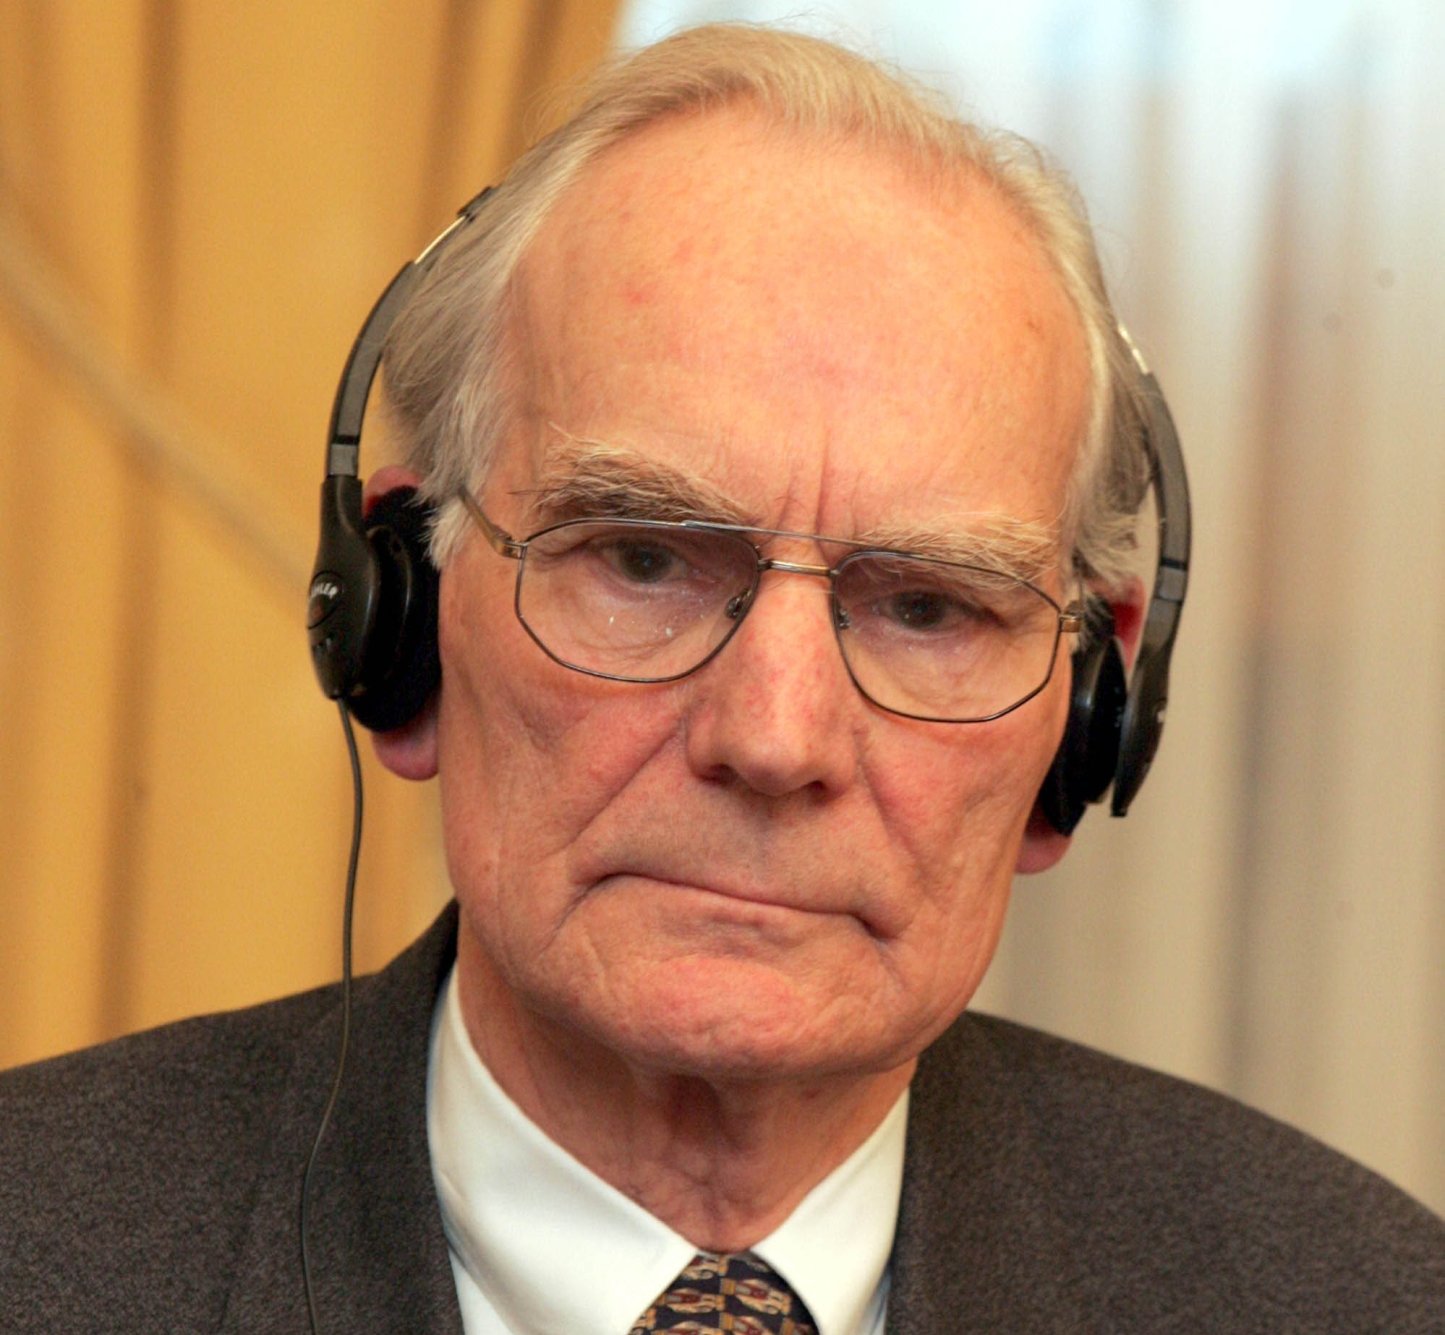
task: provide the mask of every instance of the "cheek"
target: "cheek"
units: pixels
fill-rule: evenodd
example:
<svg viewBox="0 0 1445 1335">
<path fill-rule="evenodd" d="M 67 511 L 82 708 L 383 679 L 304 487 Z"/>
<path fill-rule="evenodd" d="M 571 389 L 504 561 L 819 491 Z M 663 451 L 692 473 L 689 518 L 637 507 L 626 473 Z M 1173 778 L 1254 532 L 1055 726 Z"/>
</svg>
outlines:
<svg viewBox="0 0 1445 1335">
<path fill-rule="evenodd" d="M 909 762 L 879 766 L 872 784 L 893 835 L 905 843 L 922 843 L 948 852 L 950 858 L 975 856 L 987 852 L 1003 857 L 1013 851 L 999 846 L 996 835 L 1022 833 L 1056 749 L 1062 730 L 1062 692 L 1048 692 L 1014 713 L 988 724 L 943 726 L 919 735 Z"/>
<path fill-rule="evenodd" d="M 912 765 L 891 768 L 891 779 L 873 784 L 884 836 L 908 861 L 903 874 L 914 892 L 898 905 L 901 927 L 889 946 L 892 972 L 907 982 L 921 1047 L 935 1036 L 971 1001 L 992 959 L 1005 918 L 1021 839 L 1051 753 L 1052 710 L 1030 724 L 1002 726 L 1007 720 L 960 730 L 974 735 L 933 734 Z"/>
<path fill-rule="evenodd" d="M 543 833 L 534 817 L 548 815 L 547 801 L 555 785 L 546 772 L 549 759 L 557 757 L 569 723 L 566 712 L 527 686 L 537 674 L 530 657 L 546 662 L 517 622 L 511 606 L 511 584 L 484 564 L 475 544 L 461 553 L 443 575 L 439 613 L 439 643 L 443 679 L 438 718 L 439 772 L 445 837 L 454 887 L 470 902 L 482 886 L 494 882 L 498 864 L 514 864 Z"/>
<path fill-rule="evenodd" d="M 551 661 L 526 633 L 513 612 L 510 584 L 485 568 L 470 568 L 470 551 L 458 559 L 456 578 L 443 580 L 439 634 L 444 679 L 437 724 L 444 831 L 454 887 L 469 899 L 491 894 L 493 887 L 516 880 L 530 896 L 563 878 L 557 861 L 656 749 L 672 726 L 655 703 L 630 698 L 614 685 L 570 671 Z"/>
<path fill-rule="evenodd" d="M 969 954 L 998 928 L 1007 899 L 1023 834 L 1062 731 L 1066 693 L 1051 689 L 1020 710 L 992 723 L 916 733 L 908 762 L 874 765 L 871 783 L 885 838 L 906 853 L 915 885 L 922 887 L 905 938 L 908 948 L 927 949 L 931 937 Z"/>
</svg>

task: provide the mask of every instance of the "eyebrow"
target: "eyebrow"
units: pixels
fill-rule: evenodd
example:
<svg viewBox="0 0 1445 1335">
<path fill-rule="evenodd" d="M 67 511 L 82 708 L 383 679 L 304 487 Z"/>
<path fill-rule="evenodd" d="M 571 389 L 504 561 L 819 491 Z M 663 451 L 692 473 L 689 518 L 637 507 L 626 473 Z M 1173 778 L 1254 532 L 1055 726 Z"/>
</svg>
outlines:
<svg viewBox="0 0 1445 1335">
<path fill-rule="evenodd" d="M 859 539 L 868 545 L 973 566 L 1035 584 L 1062 564 L 1057 527 L 995 512 L 965 512 L 944 521 L 946 528 L 886 524 L 872 529 Z"/>
<path fill-rule="evenodd" d="M 574 436 L 554 424 L 548 424 L 559 439 L 548 448 L 537 487 L 517 493 L 527 498 L 530 512 L 537 520 L 550 523 L 581 517 L 627 518 L 671 522 L 705 522 L 756 528 L 760 520 L 705 479 L 642 454 L 626 446 Z"/>
<path fill-rule="evenodd" d="M 531 519 L 543 526 L 578 518 L 616 518 L 729 525 L 764 533 L 769 531 L 757 514 L 749 512 L 705 479 L 645 455 L 625 445 L 577 437 L 550 423 L 557 439 L 548 447 L 538 486 L 516 492 L 527 500 Z M 804 535 L 853 547 L 871 547 L 951 561 L 1034 582 L 1061 566 L 1058 527 L 996 512 L 958 512 L 930 525 L 883 523 L 852 536 Z"/>
</svg>

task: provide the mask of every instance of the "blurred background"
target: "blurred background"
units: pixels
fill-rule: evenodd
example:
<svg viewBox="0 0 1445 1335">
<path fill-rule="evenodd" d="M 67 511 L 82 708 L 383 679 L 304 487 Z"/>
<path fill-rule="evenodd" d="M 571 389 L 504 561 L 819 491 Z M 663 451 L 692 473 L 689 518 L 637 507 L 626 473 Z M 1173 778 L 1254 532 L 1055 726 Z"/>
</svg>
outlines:
<svg viewBox="0 0 1445 1335">
<path fill-rule="evenodd" d="M 946 90 L 966 112 L 1040 139 L 1076 177 L 1095 217 L 1119 306 L 1168 391 L 1194 483 L 1196 553 L 1162 755 L 1128 822 L 1093 813 L 1058 871 L 1019 882 L 1002 952 L 977 1004 L 1228 1091 L 1313 1132 L 1445 1211 L 1445 347 L 1445 8 L 1431 0 L 944 0 L 814 6 L 590 0 L 291 0 L 286 5 L 169 0 L 0 0 L 0 1065 L 14 1064 L 194 1012 L 245 1004 L 334 978 L 350 806 L 340 727 L 312 679 L 301 624 L 329 402 L 352 336 L 387 279 L 559 112 L 560 93 L 607 50 L 708 18 L 783 19 L 891 59 Z M 448 897 L 432 787 L 401 784 L 368 763 L 367 828 L 356 928 L 361 965 L 378 966 L 423 928 Z M 363 448 L 368 470 L 389 456 L 379 432 Z"/>
</svg>

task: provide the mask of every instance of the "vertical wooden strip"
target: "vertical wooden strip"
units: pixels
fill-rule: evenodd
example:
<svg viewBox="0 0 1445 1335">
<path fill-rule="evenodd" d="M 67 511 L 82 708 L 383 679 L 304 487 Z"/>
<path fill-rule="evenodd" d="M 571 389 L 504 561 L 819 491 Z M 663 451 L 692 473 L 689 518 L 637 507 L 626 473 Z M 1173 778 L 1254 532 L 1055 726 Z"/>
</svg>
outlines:
<svg viewBox="0 0 1445 1335">
<path fill-rule="evenodd" d="M 30 340 L 15 371 L 28 401 L 6 442 L 10 465 L 24 484 L 4 516 L 24 556 L 5 581 L 24 604 L 23 656 L 16 664 L 26 734 L 17 741 L 7 728 L 0 735 L 7 772 L 17 744 L 21 802 L 0 815 L 7 854 L 0 908 L 0 934 L 13 943 L 23 966 L 2 980 L 15 1001 L 16 1021 L 0 1026 L 1 1061 L 23 1059 L 95 1039 L 100 981 L 109 963 L 102 952 L 100 924 L 105 916 L 105 837 L 117 614 L 114 560 L 125 475 L 107 430 L 46 345 Z M 16 122 L 6 123 L 7 181 L 21 199 L 15 212 L 19 225 L 85 309 L 96 338 L 123 345 L 134 326 L 133 266 L 117 259 L 131 254 L 136 90 L 136 5 L 125 3 L 85 10 L 36 3 L 17 14 L 0 10 L 0 25 L 16 20 L 25 59 Z M 12 28 L 0 27 L 8 61 Z"/>
<path fill-rule="evenodd" d="M 553 52 L 559 37 L 559 0 L 534 0 L 527 8 L 517 54 L 519 99 L 503 128 L 502 150 L 508 165 L 521 154 L 535 135 L 527 114 L 527 103 L 546 87 L 551 73 Z"/>
<path fill-rule="evenodd" d="M 448 182 L 454 179 L 461 164 L 453 160 L 458 141 L 456 130 L 466 111 L 468 78 L 472 76 L 481 25 L 481 0 L 444 0 L 437 55 L 430 77 L 434 91 L 425 142 L 422 146 L 425 169 L 417 202 L 416 234 L 434 234 L 462 201 L 445 196 Z"/>
<path fill-rule="evenodd" d="M 137 958 L 137 905 L 143 875 L 140 832 L 151 815 L 147 801 L 147 764 L 157 708 L 154 674 L 160 578 L 160 530 L 165 520 L 158 478 L 133 455 L 120 504 L 122 525 L 115 593 L 122 610 L 114 676 L 110 760 L 111 785 L 106 821 L 106 902 L 101 951 L 108 962 L 98 1000 L 100 1030 L 117 1033 L 131 1026 Z M 141 189 L 137 192 L 135 359 L 153 381 L 162 382 L 167 361 L 174 304 L 174 254 L 176 106 L 176 9 L 170 0 L 146 0 L 141 22 L 140 140 L 138 158 Z"/>
<path fill-rule="evenodd" d="M 42 962 L 36 955 L 32 905 L 27 892 L 43 828 L 35 810 L 41 791 L 37 771 L 45 740 L 39 651 L 33 634 L 46 612 L 40 583 L 25 574 L 37 557 L 33 527 L 23 521 L 28 489 L 33 484 L 25 442 L 43 439 L 46 410 L 44 377 L 19 325 L 0 307 L 0 539 L 4 575 L 0 582 L 0 687 L 5 707 L 0 731 L 0 834 L 5 850 L 6 882 L 0 909 L 0 1066 L 24 1053 L 30 1027 L 29 1015 Z M 53 25 L 38 0 L 0 15 L 0 205 L 22 226 L 31 214 L 23 193 L 55 160 L 52 141 L 58 130 L 53 88 L 44 76 L 54 59 Z"/>
</svg>

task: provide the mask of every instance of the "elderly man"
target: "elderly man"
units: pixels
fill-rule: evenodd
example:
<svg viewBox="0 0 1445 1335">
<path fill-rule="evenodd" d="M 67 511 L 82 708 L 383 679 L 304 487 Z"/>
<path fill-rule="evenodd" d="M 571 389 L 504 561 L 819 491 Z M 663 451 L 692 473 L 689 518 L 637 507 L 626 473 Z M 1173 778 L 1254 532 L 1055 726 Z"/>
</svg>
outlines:
<svg viewBox="0 0 1445 1335">
<path fill-rule="evenodd" d="M 1070 709 L 1070 649 L 1111 617 L 1127 654 L 1138 639 L 1143 596 L 1121 571 L 1143 471 L 1127 369 L 1085 228 L 1065 190 L 1024 147 L 954 124 L 878 68 L 806 38 L 705 28 L 646 51 L 599 78 L 581 112 L 473 208 L 405 302 L 387 349 L 387 379 L 411 459 L 370 479 L 372 542 L 410 570 L 408 487 L 420 488 L 440 581 L 434 612 L 381 611 L 402 659 L 344 689 L 396 775 L 439 779 L 455 906 L 414 949 L 355 990 L 346 1066 L 295 1224 L 342 1021 L 333 990 L 158 1032 L 12 1076 L 2 1097 L 0 1323 L 7 1330 L 417 1330 L 619 1335 L 632 1331 L 1440 1330 L 1445 1327 L 1445 1228 L 1392 1188 L 1292 1132 L 1206 1093 L 964 1010 L 993 955 L 1014 873 L 1053 865 L 1069 842 L 1048 792 Z M 349 577 L 331 569 L 326 541 L 311 614 L 319 655 L 334 654 Z"/>
</svg>

